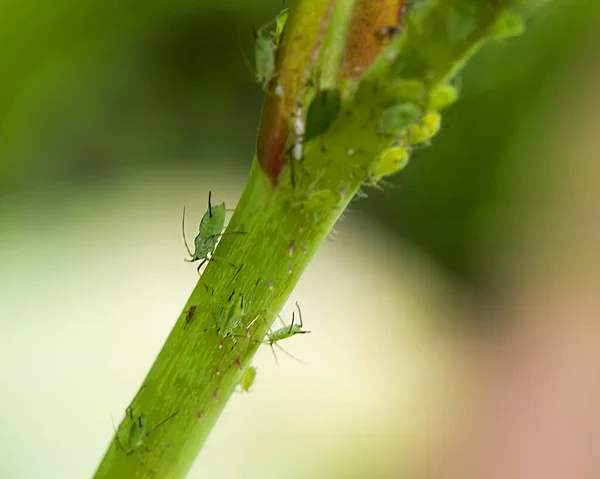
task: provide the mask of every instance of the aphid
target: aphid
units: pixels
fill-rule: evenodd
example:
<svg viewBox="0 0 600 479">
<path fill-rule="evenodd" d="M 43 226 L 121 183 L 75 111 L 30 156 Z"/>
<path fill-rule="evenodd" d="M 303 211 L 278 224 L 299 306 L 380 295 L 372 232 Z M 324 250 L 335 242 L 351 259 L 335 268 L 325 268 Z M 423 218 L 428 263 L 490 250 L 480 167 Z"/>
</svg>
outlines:
<svg viewBox="0 0 600 479">
<path fill-rule="evenodd" d="M 188 310 L 186 314 L 185 321 L 183 327 L 184 330 L 193 320 L 193 317 L 198 306 L 194 305 L 188 309 Z"/>
<path fill-rule="evenodd" d="M 392 175 L 406 166 L 409 159 L 409 150 L 405 147 L 399 144 L 390 147 L 381 153 L 378 158 L 370 167 L 368 181 L 371 185 L 375 185 L 381 179 L 386 176 Z"/>
<path fill-rule="evenodd" d="M 283 340 L 299 334 L 306 334 L 311 332 L 302 330 L 303 324 L 301 310 L 299 305 L 296 301 L 296 305 L 299 315 L 299 324 L 295 324 L 295 313 L 292 314 L 292 320 L 290 325 L 285 325 L 285 324 L 279 315 L 279 318 L 283 325 L 284 323 L 284 327 L 274 330 L 270 330 L 267 334 L 266 338 L 262 343 L 267 344 L 271 347 L 276 363 L 278 364 L 278 360 L 273 346 L 275 346 L 287 355 L 300 362 L 300 360 L 286 351 L 280 346 L 277 343 Z"/>
<path fill-rule="evenodd" d="M 138 460 L 143 465 L 140 453 L 142 446 L 147 453 L 174 446 L 171 444 L 151 449 L 145 444 L 145 439 L 160 427 L 177 415 L 177 412 L 172 414 L 146 432 L 147 423 L 144 414 L 134 414 L 133 408 L 130 404 L 125 411 L 125 419 L 116 431 L 115 436 L 117 448 L 121 450 L 127 455 L 131 455 L 136 451 Z M 141 388 L 134 398 L 133 402 L 141 390 Z"/>
<path fill-rule="evenodd" d="M 273 76 L 275 67 L 275 54 L 288 14 L 288 9 L 284 9 L 279 13 L 275 19 L 260 28 L 253 31 L 255 43 L 255 79 L 265 89 Z M 270 30 L 272 23 L 275 23 L 275 31 Z"/>
<path fill-rule="evenodd" d="M 204 213 L 199 226 L 199 232 L 194 241 L 195 249 L 192 253 L 187 243 L 185 232 L 185 206 L 183 211 L 182 228 L 184 243 L 191 258 L 184 261 L 190 262 L 201 261 L 197 269 L 199 273 L 201 267 L 207 262 L 218 258 L 213 255 L 219 238 L 222 236 L 230 234 L 245 234 L 245 232 L 222 232 L 224 227 L 226 216 L 225 202 L 214 206 L 211 203 L 211 193 L 209 190 L 208 203 L 208 210 Z"/>
<path fill-rule="evenodd" d="M 426 142 L 436 135 L 440 129 L 441 125 L 441 115 L 436 112 L 425 114 L 423 117 L 420 124 L 412 125 L 409 129 L 409 140 L 412 145 Z"/>
<path fill-rule="evenodd" d="M 238 384 L 242 392 L 248 392 L 252 386 L 254 382 L 256 375 L 257 371 L 254 366 L 249 366 L 244 372 Z"/>
<path fill-rule="evenodd" d="M 421 117 L 421 109 L 413 103 L 408 102 L 391 106 L 384 111 L 378 122 L 378 130 L 381 135 L 389 136 L 397 138 L 403 135 L 407 128 L 418 122 Z"/>
<path fill-rule="evenodd" d="M 237 341 L 232 333 L 242 322 L 247 313 L 244 295 L 233 290 L 228 298 L 226 303 L 219 312 L 218 316 L 213 313 L 215 323 L 215 327 L 219 336 L 224 339 L 232 336 L 235 344 Z M 252 298 L 247 302 L 250 303 L 253 301 L 260 278 L 257 281 Z M 243 265 L 240 266 L 228 285 L 229 286 L 233 281 L 240 271 Z M 208 291 L 206 284 L 205 287 Z M 214 289 L 212 294 L 214 295 Z M 209 330 L 207 328 L 205 332 Z"/>
</svg>

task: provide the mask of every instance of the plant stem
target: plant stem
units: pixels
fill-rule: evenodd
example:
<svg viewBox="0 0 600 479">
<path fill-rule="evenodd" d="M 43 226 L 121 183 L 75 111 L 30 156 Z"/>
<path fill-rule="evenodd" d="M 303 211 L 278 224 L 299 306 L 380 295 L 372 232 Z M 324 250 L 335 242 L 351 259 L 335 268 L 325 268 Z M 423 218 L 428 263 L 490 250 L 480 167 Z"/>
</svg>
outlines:
<svg viewBox="0 0 600 479">
<path fill-rule="evenodd" d="M 329 51 L 344 63 L 354 57 L 342 55 L 350 36 L 362 35 L 369 39 L 376 33 L 371 25 L 341 24 L 336 22 L 357 22 L 352 10 L 363 6 L 369 14 L 367 0 L 341 1 L 336 5 L 328 0 L 301 0 L 293 3 L 277 60 L 282 84 L 288 88 L 280 100 L 271 92 L 266 95 L 258 151 L 273 153 L 268 164 L 261 154 L 254 159 L 246 187 L 228 226 L 228 231 L 244 231 L 245 235 L 224 235 L 215 253 L 221 260 L 211 261 L 202 275 L 131 406 L 134 419 L 143 414 L 148 431 L 173 413 L 177 415 L 143 439 L 143 444 L 126 454 L 113 439 L 96 473 L 96 478 L 123 478 L 144 477 L 181 478 L 185 476 L 273 321 L 308 264 L 347 205 L 365 183 L 373 180 L 373 171 L 379 167 L 381 153 L 394 141 L 410 147 L 411 137 L 405 134 L 392 139 L 381 134 L 379 119 L 390 106 L 415 103 L 426 113 L 431 111 L 431 95 L 460 69 L 466 60 L 490 35 L 512 9 L 538 3 L 513 0 L 459 0 L 435 1 L 408 17 L 404 34 L 384 45 L 385 52 L 380 56 L 375 42 L 370 68 L 350 80 L 337 74 L 345 70 L 328 56 Z M 320 85 L 298 84 L 297 77 L 307 70 L 317 69 L 326 64 L 326 86 L 339 92 L 341 107 L 323 133 L 305 144 L 302 162 L 295 162 L 296 177 L 292 183 L 289 153 L 290 113 L 295 107 L 305 114 Z M 219 334 L 216 325 L 220 314 L 238 294 L 244 297 L 245 311 L 233 335 L 225 338 Z M 310 12 L 314 36 L 305 46 L 294 33 L 306 19 L 301 12 Z M 132 421 L 126 418 L 118 428 L 119 442 L 129 441 Z M 286 68 L 286 60 L 299 48 L 304 52 L 304 64 Z M 317 43 L 322 42 L 319 64 L 307 54 Z M 196 306 L 192 321 L 186 324 L 187 310 Z M 386 8 L 397 7 L 398 2 L 381 2 Z M 418 86 L 418 99 L 407 85 Z M 237 270 L 229 262 L 242 267 L 233 281 Z M 330 14 L 328 30 L 323 19 Z M 302 108 L 295 106 L 301 94 Z M 245 332 L 252 322 L 248 338 Z"/>
</svg>

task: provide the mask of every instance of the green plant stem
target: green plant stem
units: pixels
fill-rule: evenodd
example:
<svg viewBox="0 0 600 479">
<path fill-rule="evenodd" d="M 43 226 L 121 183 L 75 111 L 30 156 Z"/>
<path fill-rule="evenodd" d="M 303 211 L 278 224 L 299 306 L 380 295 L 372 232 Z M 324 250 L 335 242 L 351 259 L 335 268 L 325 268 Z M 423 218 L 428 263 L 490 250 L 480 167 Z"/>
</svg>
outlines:
<svg viewBox="0 0 600 479">
<path fill-rule="evenodd" d="M 265 335 L 308 264 L 343 211 L 365 182 L 376 158 L 390 143 L 378 133 L 377 120 L 388 106 L 406 101 L 395 87 L 399 81 L 412 80 L 420 82 L 430 91 L 450 78 L 488 37 L 493 27 L 509 9 L 525 3 L 514 0 L 453 0 L 434 2 L 411 20 L 405 35 L 395 41 L 364 76 L 358 85 L 343 92 L 341 112 L 328 131 L 305 146 L 305 155 L 293 187 L 287 170 L 275 187 L 255 157 L 246 187 L 228 226 L 228 231 L 245 231 L 246 235 L 224 235 L 215 255 L 228 260 L 213 261 L 206 268 L 146 378 L 132 406 L 134 414 L 145 414 L 148 430 L 173 413 L 178 414 L 143 440 L 153 452 L 147 452 L 143 446 L 127 455 L 112 441 L 96 473 L 97 478 L 125 478 L 144 477 L 183 478 L 189 469 Z M 215 320 L 233 292 L 244 295 L 246 312 L 233 336 L 223 339 L 216 331 Z M 192 322 L 184 325 L 189 306 L 197 306 Z M 242 267 L 235 281 L 231 283 L 236 270 L 229 262 Z M 344 42 L 343 38 L 326 37 L 325 42 Z M 246 337 L 246 329 L 253 320 L 250 337 Z M 125 421 L 118 429 L 124 435 Z M 337 15 L 347 21 L 351 15 Z"/>
</svg>

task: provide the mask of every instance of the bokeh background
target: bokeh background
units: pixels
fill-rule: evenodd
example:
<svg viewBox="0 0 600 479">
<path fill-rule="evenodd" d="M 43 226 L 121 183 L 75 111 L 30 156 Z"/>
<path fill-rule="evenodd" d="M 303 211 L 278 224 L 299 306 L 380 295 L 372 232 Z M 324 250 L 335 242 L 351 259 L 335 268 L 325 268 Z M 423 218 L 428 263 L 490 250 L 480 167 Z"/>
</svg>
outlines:
<svg viewBox="0 0 600 479">
<path fill-rule="evenodd" d="M 190 478 L 600 478 L 600 188 L 600 3 L 595 0 L 554 0 L 529 20 L 526 36 L 486 46 L 456 80 L 462 91 L 461 101 L 445 113 L 443 129 L 430 146 L 416 151 L 408 167 L 381 190 L 367 190 L 368 198 L 356 201 L 302 278 L 283 314 L 289 321 L 295 300 L 301 304 L 306 328 L 313 332 L 290 340 L 284 347 L 305 362 L 300 364 L 279 353 L 279 367 L 267 347 L 257 355 L 258 378 L 251 392 L 234 396 L 190 473 Z M 252 26 L 266 23 L 278 13 L 280 0 L 152 0 L 142 3 L 106 0 L 102 2 L 6 0 L 0 8 L 0 298 L 0 478 L 90 478 L 112 435 L 111 414 L 117 423 L 178 316 L 197 278 L 195 268 L 182 261 L 185 252 L 180 235 L 181 208 L 187 204 L 191 224 L 201 216 L 208 193 L 235 206 L 250 166 L 263 93 L 243 58 L 252 58 Z"/>
</svg>

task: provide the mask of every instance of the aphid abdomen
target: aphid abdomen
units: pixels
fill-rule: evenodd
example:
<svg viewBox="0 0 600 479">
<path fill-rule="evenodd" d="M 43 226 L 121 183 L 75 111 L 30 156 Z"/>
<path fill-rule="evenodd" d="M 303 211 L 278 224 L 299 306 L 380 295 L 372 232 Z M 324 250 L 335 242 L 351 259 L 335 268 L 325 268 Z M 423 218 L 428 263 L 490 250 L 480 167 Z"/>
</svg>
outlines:
<svg viewBox="0 0 600 479">
<path fill-rule="evenodd" d="M 271 79 L 274 69 L 274 52 L 275 46 L 272 40 L 267 36 L 261 36 L 260 33 L 255 42 L 256 81 L 264 85 Z"/>
<path fill-rule="evenodd" d="M 205 212 L 201 220 L 199 228 L 199 236 L 206 237 L 220 234 L 224 227 L 226 214 L 225 203 L 222 203 L 217 205 L 213 205 L 210 211 Z"/>
</svg>

